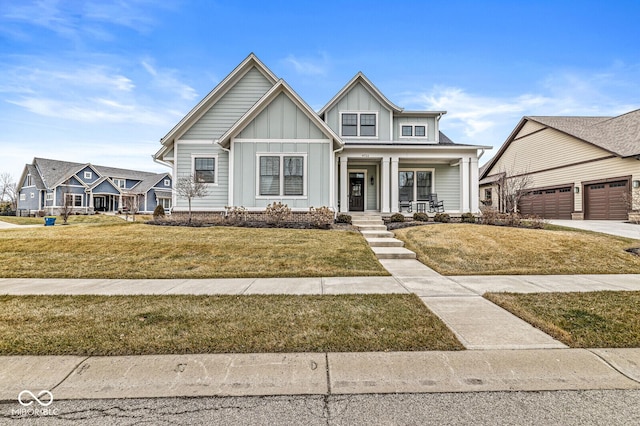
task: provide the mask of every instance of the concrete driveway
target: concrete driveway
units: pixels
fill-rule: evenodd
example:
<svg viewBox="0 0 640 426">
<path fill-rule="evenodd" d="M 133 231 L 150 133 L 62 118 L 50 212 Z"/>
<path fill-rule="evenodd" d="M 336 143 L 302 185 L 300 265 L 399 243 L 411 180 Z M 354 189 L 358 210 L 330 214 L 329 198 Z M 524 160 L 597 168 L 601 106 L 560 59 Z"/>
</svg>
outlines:
<svg viewBox="0 0 640 426">
<path fill-rule="evenodd" d="M 556 225 L 597 232 L 618 236 L 636 239 L 640 239 L 640 225 L 630 223 L 621 221 L 595 220 L 549 220 L 549 223 Z"/>
</svg>

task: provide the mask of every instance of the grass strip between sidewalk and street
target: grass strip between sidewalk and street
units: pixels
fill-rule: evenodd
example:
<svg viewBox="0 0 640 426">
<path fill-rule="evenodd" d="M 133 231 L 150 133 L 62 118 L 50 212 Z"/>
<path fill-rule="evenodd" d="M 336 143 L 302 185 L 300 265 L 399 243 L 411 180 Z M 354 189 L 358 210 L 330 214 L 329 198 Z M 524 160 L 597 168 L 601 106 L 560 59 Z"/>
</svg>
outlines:
<svg viewBox="0 0 640 426">
<path fill-rule="evenodd" d="M 266 229 L 223 227 L 196 228 L 192 227 L 165 227 L 148 225 L 143 223 L 127 223 L 120 220 L 116 223 L 88 224 L 3 230 L 0 234 L 0 278 L 105 278 L 122 279 L 280 277 L 379 276 L 390 275 L 380 264 L 361 234 L 350 231 L 325 230 Z"/>
<path fill-rule="evenodd" d="M 344 295 L 292 296 L 286 295 L 205 296 L 0 296 L 0 355 L 123 355 L 221 353 L 307 352 L 411 351 L 438 350 L 459 350 L 463 348 L 451 331 L 414 295 L 398 294 Z"/>
<path fill-rule="evenodd" d="M 552 275 L 579 274 L 605 274 L 640 273 L 640 257 L 624 251 L 629 248 L 640 247 L 640 241 L 593 232 L 573 230 L 559 227 L 549 227 L 549 229 L 529 229 L 472 224 L 434 224 L 395 230 L 396 237 L 406 243 L 405 247 L 415 252 L 419 261 L 443 275 Z"/>
<path fill-rule="evenodd" d="M 536 327 L 573 348 L 640 348 L 640 291 L 600 291 L 598 292 L 563 293 L 534 293 L 530 294 L 510 293 L 485 293 L 485 298 L 507 310 Z"/>
</svg>

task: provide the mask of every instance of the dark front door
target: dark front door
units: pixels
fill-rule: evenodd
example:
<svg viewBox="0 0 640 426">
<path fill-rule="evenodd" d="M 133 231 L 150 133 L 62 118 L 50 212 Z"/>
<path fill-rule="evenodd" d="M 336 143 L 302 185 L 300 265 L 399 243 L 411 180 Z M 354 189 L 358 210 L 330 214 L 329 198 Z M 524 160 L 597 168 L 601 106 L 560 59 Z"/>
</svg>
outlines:
<svg viewBox="0 0 640 426">
<path fill-rule="evenodd" d="M 349 211 L 364 211 L 364 178 L 360 173 L 350 176 L 349 181 Z"/>
</svg>

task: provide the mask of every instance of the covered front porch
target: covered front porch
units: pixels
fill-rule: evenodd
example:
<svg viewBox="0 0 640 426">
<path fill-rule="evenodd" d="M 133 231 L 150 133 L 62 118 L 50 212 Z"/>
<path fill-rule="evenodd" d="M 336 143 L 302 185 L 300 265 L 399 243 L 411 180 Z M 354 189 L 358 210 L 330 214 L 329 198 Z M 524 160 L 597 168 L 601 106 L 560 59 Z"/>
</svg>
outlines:
<svg viewBox="0 0 640 426">
<path fill-rule="evenodd" d="M 394 213 L 433 212 L 444 212 L 455 214 L 479 211 L 477 188 L 478 176 L 477 157 L 471 156 L 434 155 L 429 156 L 419 153 L 410 153 L 390 155 L 386 153 L 349 153 L 337 156 L 337 177 L 338 187 L 336 204 L 341 212 L 347 213 L 364 212 Z"/>
</svg>

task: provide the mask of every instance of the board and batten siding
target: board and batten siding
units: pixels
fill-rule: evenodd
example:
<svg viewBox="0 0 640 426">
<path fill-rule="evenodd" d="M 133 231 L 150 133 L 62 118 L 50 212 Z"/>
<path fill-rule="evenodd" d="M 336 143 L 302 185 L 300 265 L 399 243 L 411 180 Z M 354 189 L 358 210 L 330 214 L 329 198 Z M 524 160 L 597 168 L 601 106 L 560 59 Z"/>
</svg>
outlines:
<svg viewBox="0 0 640 426">
<path fill-rule="evenodd" d="M 391 112 L 387 109 L 359 82 L 350 89 L 338 102 L 335 106 L 327 111 L 325 115 L 325 120 L 329 126 L 336 134 L 341 135 L 340 112 L 378 112 L 377 133 L 377 139 L 382 140 L 390 140 L 392 133 L 390 128 L 390 117 Z M 346 137 L 343 139 L 350 139 Z"/>
<path fill-rule="evenodd" d="M 259 71 L 254 66 L 232 87 L 196 122 L 182 135 L 179 138 L 183 140 L 192 139 L 198 140 L 205 139 L 216 140 L 224 133 L 262 97 L 272 86 L 268 79 Z"/>
<path fill-rule="evenodd" d="M 506 171 L 508 175 L 515 175 L 523 173 L 531 173 L 542 170 L 603 158 L 611 155 L 609 152 L 551 128 L 546 129 L 512 141 L 500 158 L 493 166 L 487 175 L 491 175 Z"/>
<path fill-rule="evenodd" d="M 229 166 L 228 153 L 218 145 L 210 141 L 183 141 L 181 140 L 176 142 L 176 150 L 177 154 L 176 163 L 177 174 L 176 179 L 194 174 L 192 157 L 196 156 L 200 157 L 217 156 L 217 160 L 215 163 L 217 182 L 213 184 L 207 184 L 207 192 L 206 196 L 192 199 L 192 210 L 197 211 L 216 209 L 224 210 L 224 207 L 228 205 L 228 180 Z M 188 208 L 188 199 L 179 197 L 176 194 L 174 208 L 181 210 Z"/>
<path fill-rule="evenodd" d="M 297 141 L 293 142 L 271 141 L 264 141 L 256 142 L 248 140 L 233 141 L 234 162 L 234 182 L 233 195 L 234 205 L 249 208 L 256 208 L 263 209 L 269 204 L 280 201 L 293 209 L 299 209 L 306 210 L 310 207 L 330 206 L 330 168 L 331 142 L 311 142 Z M 290 197 L 280 196 L 260 197 L 257 192 L 258 180 L 258 160 L 259 154 L 270 154 L 268 153 L 301 154 L 306 157 L 306 169 L 303 174 L 306 181 L 306 195 L 301 197 Z"/>
<path fill-rule="evenodd" d="M 462 185 L 459 165 L 453 166 L 446 164 L 436 164 L 422 163 L 410 164 L 400 163 L 399 170 L 408 169 L 412 169 L 416 170 L 423 169 L 433 169 L 434 191 L 437 195 L 439 201 L 443 201 L 444 205 L 446 211 L 455 211 L 460 210 L 461 192 Z"/>
<path fill-rule="evenodd" d="M 245 127 L 237 137 L 243 139 L 327 139 L 323 133 L 311 120 L 287 95 L 281 93 L 254 119 Z"/>
<path fill-rule="evenodd" d="M 427 129 L 427 136 L 426 141 L 436 143 L 435 134 L 435 117 L 406 117 L 394 117 L 393 124 L 393 140 L 396 141 L 402 140 L 403 141 L 411 141 L 424 142 L 426 138 L 404 137 L 401 136 L 401 126 L 404 124 L 411 124 L 426 125 Z"/>
</svg>

